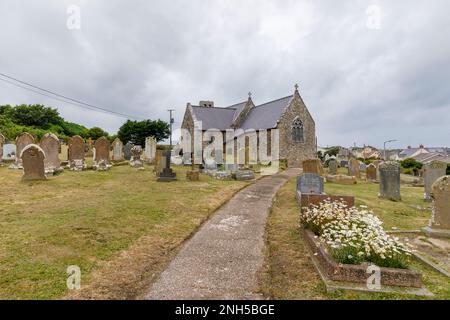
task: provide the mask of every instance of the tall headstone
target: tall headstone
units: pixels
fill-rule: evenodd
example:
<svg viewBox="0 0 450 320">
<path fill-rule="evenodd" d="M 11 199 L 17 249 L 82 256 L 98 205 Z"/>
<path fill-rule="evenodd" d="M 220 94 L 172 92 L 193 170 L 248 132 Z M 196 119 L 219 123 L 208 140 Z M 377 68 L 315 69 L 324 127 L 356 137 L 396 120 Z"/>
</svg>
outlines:
<svg viewBox="0 0 450 320">
<path fill-rule="evenodd" d="M 165 182 L 176 181 L 176 173 L 172 170 L 170 166 L 171 162 L 171 152 L 172 151 L 168 150 L 164 153 L 165 159 L 165 160 L 163 164 L 163 168 L 159 175 L 157 179 L 158 182 Z"/>
<path fill-rule="evenodd" d="M 330 159 L 328 163 L 329 173 L 331 175 L 336 175 L 338 170 L 338 164 L 336 160 L 335 159 L 331 159 L 331 161 Z"/>
<path fill-rule="evenodd" d="M 145 161 L 149 162 L 153 162 L 155 158 L 156 152 L 157 141 L 156 140 L 154 137 L 147 137 L 145 141 L 145 150 L 144 157 Z"/>
<path fill-rule="evenodd" d="M 22 161 L 20 156 L 21 154 L 23 149 L 27 146 L 31 144 L 34 144 L 34 137 L 30 134 L 26 132 L 24 132 L 19 135 L 16 139 L 16 161 L 15 163 L 16 167 L 21 168 L 22 166 Z"/>
<path fill-rule="evenodd" d="M 319 194 L 319 195 L 324 193 L 324 181 L 323 177 L 320 176 L 315 174 L 309 173 L 303 173 L 297 177 L 297 191 L 299 191 L 303 194 Z"/>
<path fill-rule="evenodd" d="M 60 160 L 59 158 L 60 142 L 57 136 L 51 133 L 46 133 L 43 137 L 40 142 L 40 146 L 44 152 L 45 156 L 44 164 L 46 173 L 51 174 L 57 171 L 61 170 Z"/>
<path fill-rule="evenodd" d="M 105 137 L 101 137 L 96 140 L 94 145 L 95 151 L 94 165 L 94 169 L 99 170 L 106 170 L 110 168 L 111 167 L 110 162 L 110 156 L 109 152 L 110 148 L 110 144 L 107 138 Z"/>
<path fill-rule="evenodd" d="M 369 181 L 376 181 L 377 179 L 377 167 L 372 163 L 368 165 L 366 169 L 366 180 Z"/>
<path fill-rule="evenodd" d="M 143 166 L 142 155 L 143 151 L 141 146 L 135 146 L 131 149 L 132 157 L 130 161 L 130 165 L 135 168 L 143 168 Z"/>
<path fill-rule="evenodd" d="M 432 217 L 430 221 L 430 226 L 424 229 L 425 233 L 432 235 L 445 237 L 450 238 L 450 176 L 443 176 L 436 180 L 432 187 L 433 208 Z"/>
<path fill-rule="evenodd" d="M 348 168 L 348 174 L 357 178 L 360 178 L 360 164 L 358 160 L 356 159 L 352 159 L 349 161 Z"/>
<path fill-rule="evenodd" d="M 380 177 L 380 198 L 388 199 L 394 201 L 401 201 L 400 186 L 400 166 L 397 162 L 393 161 L 382 162 L 379 167 Z"/>
<path fill-rule="evenodd" d="M 3 147 L 5 142 L 5 138 L 1 133 L 0 135 L 0 164 L 2 164 L 3 154 Z"/>
<path fill-rule="evenodd" d="M 61 144 L 60 153 L 59 157 L 62 162 L 67 162 L 69 159 L 69 148 L 67 144 Z"/>
<path fill-rule="evenodd" d="M 46 178 L 45 173 L 45 169 L 44 164 L 45 154 L 41 147 L 37 145 L 33 144 L 29 144 L 24 148 L 23 148 L 20 154 L 20 158 L 22 161 L 24 172 L 22 179 L 26 181 L 33 180 L 45 180 Z"/>
<path fill-rule="evenodd" d="M 79 171 L 84 169 L 85 167 L 85 143 L 83 139 L 79 136 L 77 135 L 70 138 L 68 144 L 69 166 L 71 170 Z"/>
<path fill-rule="evenodd" d="M 160 174 L 163 168 L 163 164 L 165 161 L 165 157 L 162 150 L 156 150 L 155 158 L 154 171 L 157 176 Z"/>
<path fill-rule="evenodd" d="M 124 147 L 124 159 L 128 161 L 130 160 L 132 156 L 131 149 L 132 149 L 134 145 L 132 143 L 128 142 Z"/>
<path fill-rule="evenodd" d="M 309 160 L 304 160 L 302 164 L 303 168 L 303 173 L 310 173 L 318 175 L 320 175 L 320 165 L 321 167 L 320 160 L 318 159 L 307 159 Z"/>
<path fill-rule="evenodd" d="M 446 175 L 446 172 L 447 164 L 443 162 L 439 161 L 433 161 L 424 165 L 424 186 L 425 192 L 424 197 L 425 201 L 430 201 L 432 200 L 431 195 L 432 191 L 432 187 L 435 181 L 439 179 L 441 177 Z"/>
<path fill-rule="evenodd" d="M 124 160 L 123 151 L 123 145 L 122 141 L 118 138 L 117 138 L 113 141 L 112 146 L 113 150 L 112 155 L 112 160 L 115 161 L 120 161 Z"/>
</svg>

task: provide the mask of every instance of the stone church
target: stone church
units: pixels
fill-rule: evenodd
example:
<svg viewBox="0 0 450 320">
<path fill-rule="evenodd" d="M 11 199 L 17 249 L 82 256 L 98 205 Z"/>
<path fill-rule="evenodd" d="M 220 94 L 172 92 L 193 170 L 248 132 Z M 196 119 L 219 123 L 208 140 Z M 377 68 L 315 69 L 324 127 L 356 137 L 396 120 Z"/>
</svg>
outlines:
<svg viewBox="0 0 450 320">
<path fill-rule="evenodd" d="M 303 160 L 316 158 L 316 145 L 315 122 L 300 95 L 296 84 L 294 94 L 259 105 L 255 105 L 250 94 L 247 100 L 243 102 L 223 108 L 215 107 L 213 101 L 200 101 L 199 105 L 195 106 L 188 103 L 185 111 L 182 128 L 188 131 L 193 138 L 194 125 L 197 121 L 201 121 L 203 133 L 209 129 L 220 130 L 225 137 L 225 131 L 229 129 L 255 130 L 258 136 L 262 132 L 267 132 L 269 147 L 271 144 L 271 130 L 275 129 L 279 129 L 279 158 L 286 161 L 289 167 L 301 167 Z"/>
</svg>

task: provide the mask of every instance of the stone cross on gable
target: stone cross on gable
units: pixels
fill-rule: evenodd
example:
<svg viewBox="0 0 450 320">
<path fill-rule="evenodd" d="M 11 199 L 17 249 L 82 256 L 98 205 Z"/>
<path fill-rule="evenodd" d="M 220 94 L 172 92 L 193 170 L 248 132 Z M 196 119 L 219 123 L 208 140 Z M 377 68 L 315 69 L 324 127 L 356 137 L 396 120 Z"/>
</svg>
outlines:
<svg viewBox="0 0 450 320">
<path fill-rule="evenodd" d="M 250 100 L 252 96 L 252 93 L 250 92 L 248 94 Z"/>
<path fill-rule="evenodd" d="M 299 85 L 298 84 L 294 84 L 296 85 L 294 86 L 296 91 L 298 91 Z"/>
</svg>

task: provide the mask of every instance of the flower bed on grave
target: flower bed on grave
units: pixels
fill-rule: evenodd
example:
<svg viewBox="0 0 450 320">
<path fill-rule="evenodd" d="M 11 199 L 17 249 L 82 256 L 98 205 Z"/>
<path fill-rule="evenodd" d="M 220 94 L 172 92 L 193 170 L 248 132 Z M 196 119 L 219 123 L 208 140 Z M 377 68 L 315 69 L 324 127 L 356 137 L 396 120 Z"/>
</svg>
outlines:
<svg viewBox="0 0 450 320">
<path fill-rule="evenodd" d="M 366 283 L 368 277 L 367 268 L 369 264 L 374 264 L 381 268 L 381 283 L 385 285 L 412 287 L 422 287 L 422 278 L 420 273 L 408 269 L 408 265 L 411 255 L 410 249 L 405 245 L 399 242 L 398 238 L 392 237 L 386 233 L 382 226 L 382 222 L 370 211 L 365 208 L 348 207 L 345 203 L 337 201 L 325 201 L 309 208 L 301 213 L 301 222 L 304 228 L 305 237 L 321 266 L 331 280 Z"/>
</svg>

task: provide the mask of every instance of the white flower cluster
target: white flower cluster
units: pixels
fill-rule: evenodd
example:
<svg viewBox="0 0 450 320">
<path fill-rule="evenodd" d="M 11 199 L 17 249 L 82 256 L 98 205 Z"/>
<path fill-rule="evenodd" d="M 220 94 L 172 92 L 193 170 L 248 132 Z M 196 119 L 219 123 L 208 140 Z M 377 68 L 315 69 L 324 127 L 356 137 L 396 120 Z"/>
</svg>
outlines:
<svg viewBox="0 0 450 320">
<path fill-rule="evenodd" d="M 320 240 L 328 246 L 333 251 L 342 251 L 354 253 L 355 257 L 350 254 L 346 256 L 346 260 L 370 261 L 382 259 L 397 259 L 402 256 L 411 254 L 409 250 L 395 238 L 388 235 L 382 227 L 382 221 L 364 206 L 360 206 L 361 210 L 355 207 L 348 208 L 343 202 L 337 202 L 326 201 L 317 206 L 315 206 L 301 214 L 301 219 L 304 226 L 319 235 Z"/>
</svg>

